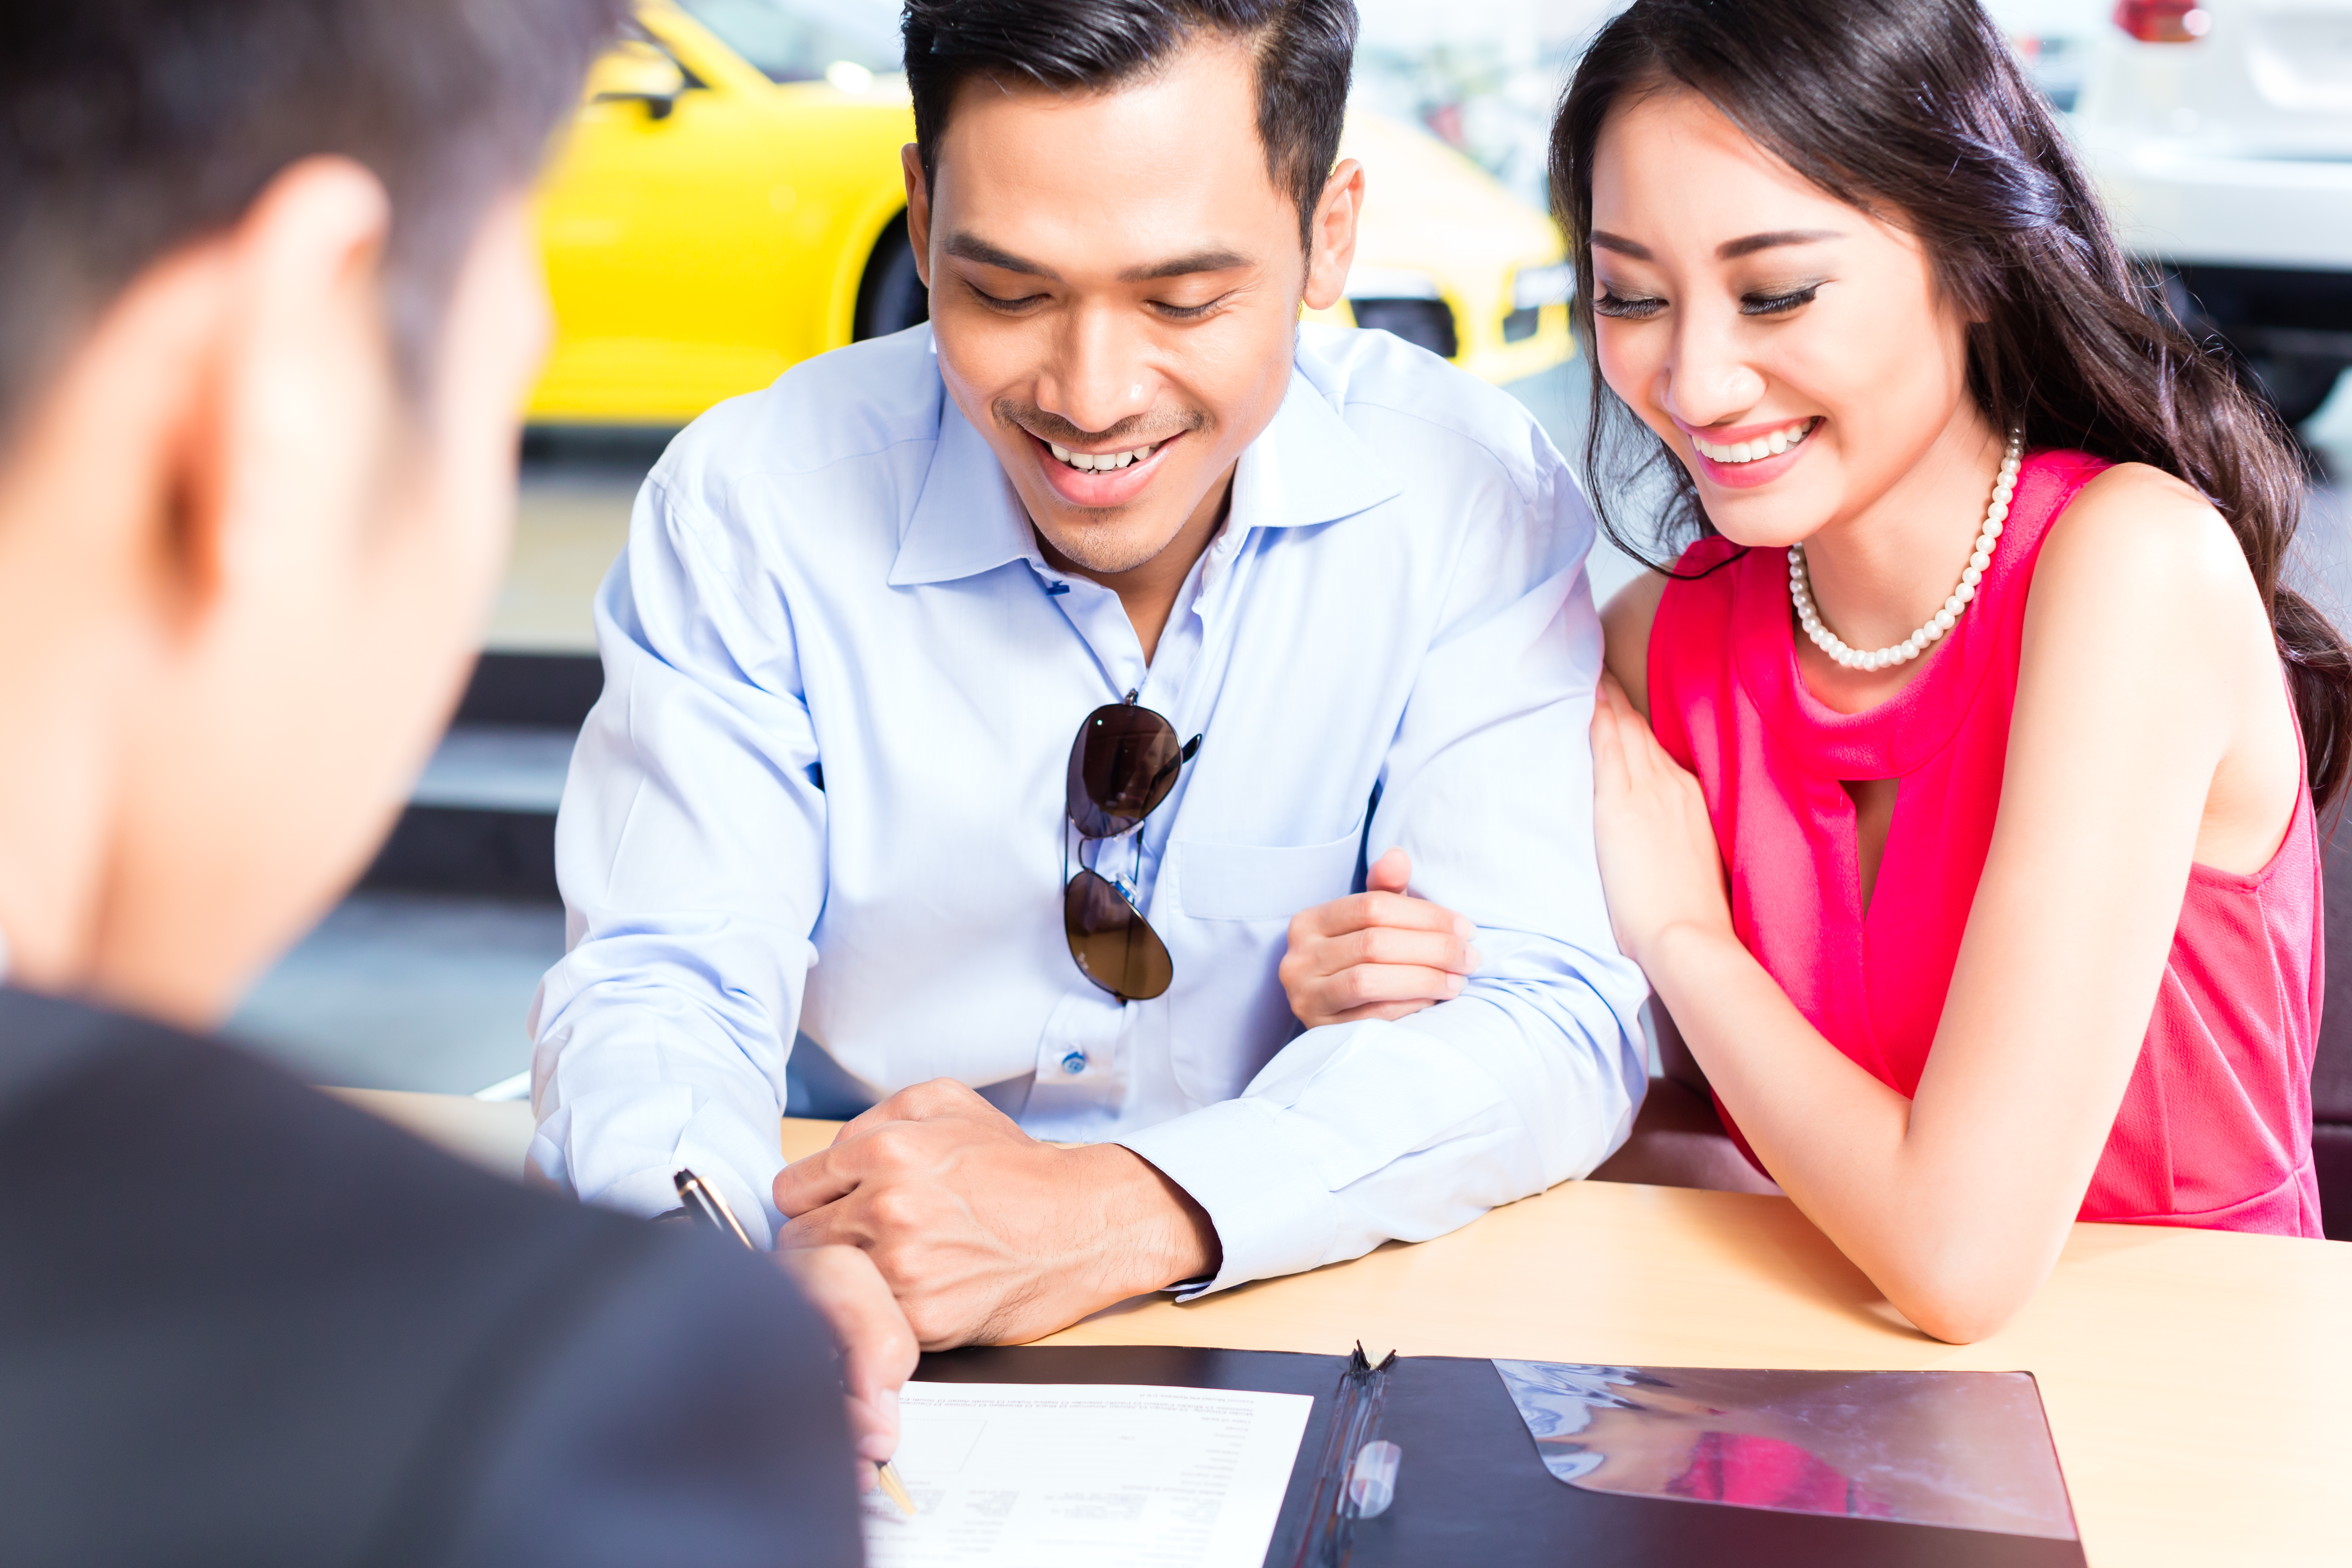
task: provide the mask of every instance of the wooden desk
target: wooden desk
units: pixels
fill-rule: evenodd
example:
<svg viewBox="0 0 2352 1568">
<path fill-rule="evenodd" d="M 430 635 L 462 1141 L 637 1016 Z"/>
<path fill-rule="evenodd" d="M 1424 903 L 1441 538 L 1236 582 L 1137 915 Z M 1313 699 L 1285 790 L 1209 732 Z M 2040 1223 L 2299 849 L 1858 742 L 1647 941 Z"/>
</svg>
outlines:
<svg viewBox="0 0 2352 1568">
<path fill-rule="evenodd" d="M 1665 1365 L 2028 1370 L 2036 1374 L 2093 1565 L 2344 1564 L 2352 1561 L 2352 1245 L 2124 1226 L 2079 1225 L 2051 1280 L 2008 1329 L 1972 1347 L 1945 1346 L 1913 1331 L 1786 1199 L 1598 1183 L 1570 1183 L 1499 1210 L 1455 1234 L 1415 1246 L 1391 1245 L 1354 1262 L 1239 1289 L 1182 1306 L 1154 1297 L 1108 1309 L 1045 1343 L 1159 1343 L 1339 1353 L 1360 1336 L 1372 1352 Z M 531 1129 L 528 1108 L 423 1096 L 350 1093 L 346 1097 L 498 1169 L 518 1170 Z M 786 1121 L 783 1149 L 793 1157 L 824 1145 L 834 1124 Z"/>
</svg>

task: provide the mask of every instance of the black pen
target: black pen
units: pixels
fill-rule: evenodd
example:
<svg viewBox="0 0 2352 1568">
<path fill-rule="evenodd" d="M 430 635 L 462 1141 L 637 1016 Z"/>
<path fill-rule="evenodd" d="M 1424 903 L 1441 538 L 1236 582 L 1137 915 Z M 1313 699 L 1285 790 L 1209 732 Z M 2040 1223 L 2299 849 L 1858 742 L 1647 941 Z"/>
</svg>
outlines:
<svg viewBox="0 0 2352 1568">
<path fill-rule="evenodd" d="M 688 1170 L 681 1167 L 674 1175 L 674 1185 L 684 1207 L 696 1222 L 723 1237 L 730 1237 L 749 1250 L 758 1250 L 719 1193 Z M 884 1460 L 876 1467 L 880 1489 L 909 1517 L 918 1510 L 891 1463 Z"/>
</svg>

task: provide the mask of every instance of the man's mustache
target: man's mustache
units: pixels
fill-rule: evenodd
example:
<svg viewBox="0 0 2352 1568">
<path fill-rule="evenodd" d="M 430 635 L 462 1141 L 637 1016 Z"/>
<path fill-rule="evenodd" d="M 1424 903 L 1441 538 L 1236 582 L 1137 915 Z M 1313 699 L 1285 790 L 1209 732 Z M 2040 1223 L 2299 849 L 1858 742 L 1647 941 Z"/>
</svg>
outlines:
<svg viewBox="0 0 2352 1568">
<path fill-rule="evenodd" d="M 1207 426 L 1207 415 L 1195 409 L 1166 414 L 1156 410 L 1134 416 L 1101 431 L 1084 431 L 1066 419 L 1034 405 L 1001 397 L 992 405 L 992 413 L 1001 421 L 1017 426 L 1043 440 L 1066 447 L 1090 447 L 1100 443 L 1117 448 L 1148 446 Z"/>
</svg>

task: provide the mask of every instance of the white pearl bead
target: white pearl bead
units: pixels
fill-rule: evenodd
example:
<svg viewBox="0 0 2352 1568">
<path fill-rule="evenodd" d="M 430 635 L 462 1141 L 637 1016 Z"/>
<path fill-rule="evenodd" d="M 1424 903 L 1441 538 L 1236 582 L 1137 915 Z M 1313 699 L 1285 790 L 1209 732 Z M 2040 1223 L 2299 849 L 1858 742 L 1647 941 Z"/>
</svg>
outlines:
<svg viewBox="0 0 2352 1568">
<path fill-rule="evenodd" d="M 2000 520 L 1989 521 L 1979 536 L 1990 541 L 1996 541 L 2005 530 L 2005 523 Z"/>
<path fill-rule="evenodd" d="M 1948 607 L 1939 610 L 1932 623 L 1938 637 L 1948 631 L 1956 622 L 1957 615 L 1953 609 Z"/>
<path fill-rule="evenodd" d="M 1963 605 L 1972 602 L 1975 593 L 1975 584 L 1964 580 L 1953 596 Z"/>
<path fill-rule="evenodd" d="M 1990 553 L 1980 548 L 1970 556 L 1969 566 L 1980 574 L 1990 566 Z"/>
<path fill-rule="evenodd" d="M 1956 617 L 1965 602 L 1956 594 L 1948 597 L 1941 613 Z"/>
</svg>

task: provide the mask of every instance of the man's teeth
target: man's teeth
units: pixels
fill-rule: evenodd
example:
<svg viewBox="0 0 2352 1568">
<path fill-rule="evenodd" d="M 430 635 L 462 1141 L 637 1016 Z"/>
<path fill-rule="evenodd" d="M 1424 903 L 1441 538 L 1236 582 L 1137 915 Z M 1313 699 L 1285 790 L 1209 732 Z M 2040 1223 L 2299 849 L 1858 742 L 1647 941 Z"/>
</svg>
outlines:
<svg viewBox="0 0 2352 1568">
<path fill-rule="evenodd" d="M 1092 454 L 1074 452 L 1056 444 L 1047 443 L 1052 455 L 1056 460 L 1081 471 L 1108 471 L 1124 468 L 1150 458 L 1157 448 L 1157 443 L 1130 450 L 1113 453 Z"/>
<path fill-rule="evenodd" d="M 1702 455 L 1717 463 L 1732 465 L 1743 464 L 1783 453 L 1805 439 L 1817 422 L 1807 418 L 1748 441 L 1721 446 L 1693 435 L 1693 445 Z"/>
</svg>

